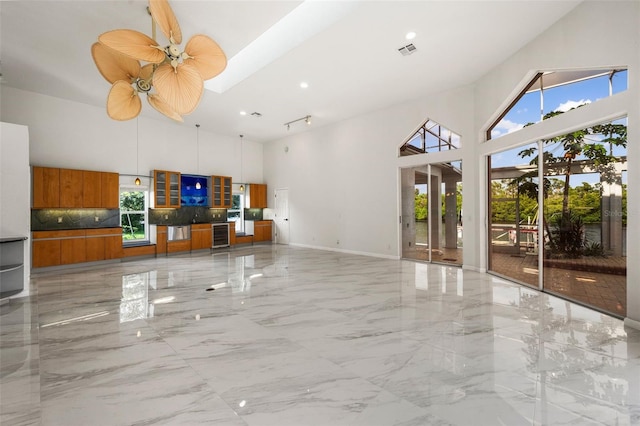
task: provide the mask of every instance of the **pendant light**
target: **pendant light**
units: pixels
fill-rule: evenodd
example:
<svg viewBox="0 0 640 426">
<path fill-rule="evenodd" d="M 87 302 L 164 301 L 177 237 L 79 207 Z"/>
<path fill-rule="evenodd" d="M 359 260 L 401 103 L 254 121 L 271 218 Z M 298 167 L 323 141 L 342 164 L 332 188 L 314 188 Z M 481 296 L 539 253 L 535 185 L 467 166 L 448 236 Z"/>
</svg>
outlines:
<svg viewBox="0 0 640 426">
<path fill-rule="evenodd" d="M 240 169 L 240 173 L 241 171 L 240 177 L 241 183 L 240 187 L 240 191 L 244 193 L 245 189 L 244 183 L 242 183 L 243 179 L 243 136 L 244 135 L 240 134 L 240 146 L 241 150 Z"/>
<path fill-rule="evenodd" d="M 136 118 L 136 175 L 140 174 L 139 173 L 139 120 L 140 119 Z M 136 186 L 140 186 L 141 184 L 141 180 L 139 176 L 136 176 L 136 178 L 134 182 Z"/>
<path fill-rule="evenodd" d="M 197 174 L 199 174 L 199 132 L 200 124 L 196 124 L 197 134 Z M 200 188 L 201 190 L 201 184 L 199 180 L 197 180 L 196 183 L 195 188 L 199 190 Z"/>
</svg>

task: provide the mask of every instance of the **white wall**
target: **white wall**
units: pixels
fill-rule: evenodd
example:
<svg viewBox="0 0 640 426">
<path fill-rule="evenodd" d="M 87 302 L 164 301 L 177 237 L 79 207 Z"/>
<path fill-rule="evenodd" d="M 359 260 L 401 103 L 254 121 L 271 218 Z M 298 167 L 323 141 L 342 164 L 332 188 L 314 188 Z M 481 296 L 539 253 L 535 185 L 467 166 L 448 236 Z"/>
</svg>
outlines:
<svg viewBox="0 0 640 426">
<path fill-rule="evenodd" d="M 232 176 L 234 181 L 240 181 L 240 139 L 219 135 L 205 123 L 200 123 L 199 144 L 195 127 L 165 119 L 158 120 L 141 116 L 138 123 L 134 120 L 121 122 L 108 119 L 105 109 L 75 102 L 2 86 L 1 91 L 0 117 L 2 121 L 29 126 L 30 142 L 30 165 L 117 172 L 121 174 L 149 173 L 152 169 L 163 169 L 193 174 Z M 244 139 L 242 156 L 244 165 L 242 176 L 245 182 L 263 183 L 262 144 Z M 136 155 L 137 131 L 139 135 L 139 158 L 136 166 Z M 195 153 L 200 152 L 199 166 Z"/>
<path fill-rule="evenodd" d="M 29 131 L 27 127 L 8 123 L 0 122 L 0 236 L 6 237 L 13 236 L 24 236 L 29 238 L 24 245 L 24 291 L 13 297 L 21 297 L 29 295 L 30 247 L 30 201 L 31 197 L 30 172 L 28 160 L 29 150 Z"/>
<path fill-rule="evenodd" d="M 398 157 L 399 146 L 429 117 L 464 137 L 471 137 L 473 120 L 472 87 L 466 87 L 421 100 L 378 111 L 335 124 L 314 129 L 266 144 L 264 149 L 265 177 L 269 191 L 269 205 L 273 208 L 273 189 L 278 188 L 289 188 L 290 224 L 290 238 L 291 244 L 391 257 L 399 257 L 399 229 L 400 201 L 398 184 L 400 161 Z M 454 159 L 462 159 L 462 151 L 451 154 Z M 424 164 L 424 156 L 419 162 Z"/>
</svg>

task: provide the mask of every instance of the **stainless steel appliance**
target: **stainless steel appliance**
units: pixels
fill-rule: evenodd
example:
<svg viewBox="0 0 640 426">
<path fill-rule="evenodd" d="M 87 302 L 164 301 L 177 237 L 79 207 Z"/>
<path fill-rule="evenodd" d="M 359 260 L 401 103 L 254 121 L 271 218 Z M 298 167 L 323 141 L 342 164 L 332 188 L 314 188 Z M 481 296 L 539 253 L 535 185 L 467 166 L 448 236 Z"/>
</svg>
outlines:
<svg viewBox="0 0 640 426">
<path fill-rule="evenodd" d="M 169 241 L 190 240 L 190 232 L 191 230 L 189 225 L 183 226 L 167 226 L 167 240 Z"/>
<path fill-rule="evenodd" d="M 229 224 L 225 222 L 226 223 L 216 223 L 212 224 L 213 239 L 212 240 L 212 248 L 226 247 L 230 246 L 229 233 Z"/>
</svg>

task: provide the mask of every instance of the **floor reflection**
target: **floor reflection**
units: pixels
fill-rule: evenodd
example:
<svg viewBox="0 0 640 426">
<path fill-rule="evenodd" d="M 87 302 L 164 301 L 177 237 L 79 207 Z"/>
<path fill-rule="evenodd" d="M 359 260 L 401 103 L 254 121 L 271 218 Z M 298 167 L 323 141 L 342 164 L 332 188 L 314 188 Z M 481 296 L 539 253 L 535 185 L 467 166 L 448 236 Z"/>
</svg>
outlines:
<svg viewBox="0 0 640 426">
<path fill-rule="evenodd" d="M 533 424 L 638 424 L 640 401 L 640 331 L 625 328 L 620 320 L 497 277 L 451 266 L 361 256 L 293 247 L 258 245 L 246 248 L 143 260 L 34 276 L 38 296 L 19 309 L 1 308 L 2 424 L 100 424 L 105 418 L 107 424 L 276 424 L 289 425 L 450 424 L 454 425 Z"/>
</svg>

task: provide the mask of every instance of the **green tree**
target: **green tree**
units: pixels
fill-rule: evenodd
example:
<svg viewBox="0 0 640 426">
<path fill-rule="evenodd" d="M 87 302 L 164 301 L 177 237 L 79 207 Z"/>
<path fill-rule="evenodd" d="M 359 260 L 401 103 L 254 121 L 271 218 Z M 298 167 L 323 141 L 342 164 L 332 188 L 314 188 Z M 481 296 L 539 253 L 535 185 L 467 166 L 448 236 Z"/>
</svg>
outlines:
<svg viewBox="0 0 640 426">
<path fill-rule="evenodd" d="M 417 220 L 427 220 L 427 215 L 428 203 L 427 194 L 423 193 L 421 194 L 417 188 L 415 190 L 414 202 L 415 218 Z"/>
<path fill-rule="evenodd" d="M 627 126 L 623 124 L 606 123 L 590 127 L 563 135 L 548 139 L 543 139 L 544 146 L 559 144 L 561 148 L 559 155 L 554 154 L 552 150 L 546 150 L 543 154 L 543 161 L 545 165 L 545 170 L 557 170 L 558 174 L 564 175 L 562 207 L 562 216 L 569 217 L 570 178 L 573 164 L 577 157 L 581 156 L 590 161 L 595 169 L 601 173 L 607 179 L 613 179 L 609 175 L 611 171 L 610 165 L 619 160 L 611 152 L 607 152 L 605 145 L 626 147 L 627 141 Z M 523 158 L 534 156 L 530 163 L 537 166 L 540 156 L 536 154 L 537 148 L 524 149 L 518 154 Z M 564 113 L 559 111 L 554 111 L 545 115 L 542 119 L 547 119 Z M 595 135 L 604 137 L 598 141 L 592 140 Z"/>
<path fill-rule="evenodd" d="M 574 164 L 577 159 L 588 161 L 593 169 L 599 173 L 602 179 L 608 182 L 613 182 L 615 178 L 613 164 L 619 160 L 612 152 L 614 147 L 626 147 L 627 141 L 627 126 L 623 124 L 606 123 L 589 127 L 549 139 L 543 139 L 543 144 L 549 148 L 545 149 L 540 160 L 540 156 L 535 147 L 523 150 L 518 154 L 523 158 L 532 157 L 530 165 L 538 165 L 539 161 L 543 161 L 546 175 L 563 176 L 560 218 L 555 218 L 554 223 L 561 228 L 550 232 L 545 219 L 545 226 L 550 237 L 550 246 L 553 251 L 561 252 L 571 246 L 570 255 L 576 255 L 579 251 L 579 247 L 585 241 L 571 241 L 572 238 L 581 238 L 582 232 L 576 231 L 583 226 L 583 217 L 570 211 L 570 197 L 571 193 L 570 180 Z M 557 188 L 556 184 L 545 190 L 545 217 L 555 207 L 552 202 L 551 196 Z M 563 113 L 558 110 L 545 115 L 542 119 L 547 119 Z M 611 148 L 607 152 L 606 143 Z"/>
</svg>

